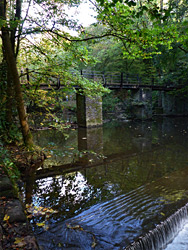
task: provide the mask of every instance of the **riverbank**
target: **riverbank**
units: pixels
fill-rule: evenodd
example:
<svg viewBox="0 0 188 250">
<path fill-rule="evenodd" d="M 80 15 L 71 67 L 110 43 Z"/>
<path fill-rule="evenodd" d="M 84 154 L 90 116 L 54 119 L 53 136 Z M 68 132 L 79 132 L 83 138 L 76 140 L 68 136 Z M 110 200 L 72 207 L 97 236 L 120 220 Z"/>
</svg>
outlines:
<svg viewBox="0 0 188 250">
<path fill-rule="evenodd" d="M 0 250 L 19 249 L 28 250 L 32 249 L 33 250 L 38 250 L 39 248 L 36 240 L 34 236 L 30 225 L 27 219 L 26 213 L 25 213 L 23 205 L 19 199 L 17 192 L 15 188 L 7 175 L 4 170 L 3 166 L 0 165 Z"/>
</svg>

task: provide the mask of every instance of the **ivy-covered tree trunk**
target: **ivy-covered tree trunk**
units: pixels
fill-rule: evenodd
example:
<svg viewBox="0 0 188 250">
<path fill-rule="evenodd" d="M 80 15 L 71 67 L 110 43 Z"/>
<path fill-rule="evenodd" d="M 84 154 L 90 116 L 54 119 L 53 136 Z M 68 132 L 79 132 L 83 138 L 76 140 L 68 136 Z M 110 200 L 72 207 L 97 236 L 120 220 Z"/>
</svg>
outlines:
<svg viewBox="0 0 188 250">
<path fill-rule="evenodd" d="M 6 97 L 6 123 L 9 127 L 13 122 L 13 116 L 12 112 L 13 102 L 13 91 L 12 80 L 11 73 L 9 72 L 7 72 L 7 80 Z"/>
<path fill-rule="evenodd" d="M 6 0 L 0 0 L 0 19 L 5 22 L 4 23 L 1 27 L 1 33 L 3 48 L 7 64 L 8 70 L 8 72 L 10 72 L 12 79 L 14 91 L 16 100 L 19 119 L 22 131 L 23 139 L 26 146 L 31 147 L 33 146 L 33 141 L 32 137 L 27 120 L 27 115 L 25 110 L 23 97 L 21 87 L 19 76 L 16 63 L 16 57 L 14 52 L 15 42 L 16 27 L 10 32 L 6 18 L 6 4 L 7 4 Z M 16 11 L 14 19 L 16 21 L 20 20 L 21 14 L 21 2 L 22 1 L 18 0 L 16 2 Z"/>
<path fill-rule="evenodd" d="M 5 50 L 6 59 L 8 67 L 8 71 L 11 72 L 14 90 L 15 90 L 15 95 L 19 117 L 23 137 L 25 145 L 31 147 L 33 146 L 33 141 L 32 137 L 27 120 L 27 115 L 25 110 L 24 103 L 19 76 L 17 68 L 16 63 L 15 57 L 13 52 L 11 42 L 10 40 L 8 30 L 7 32 L 5 28 L 2 28 L 2 37 L 4 52 Z"/>
</svg>

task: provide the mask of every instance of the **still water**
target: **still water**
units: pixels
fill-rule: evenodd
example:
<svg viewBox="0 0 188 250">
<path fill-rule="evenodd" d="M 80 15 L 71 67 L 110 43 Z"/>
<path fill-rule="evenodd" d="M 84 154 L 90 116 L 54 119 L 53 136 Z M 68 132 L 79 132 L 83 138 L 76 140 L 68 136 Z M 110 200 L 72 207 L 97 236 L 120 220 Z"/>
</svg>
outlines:
<svg viewBox="0 0 188 250">
<path fill-rule="evenodd" d="M 145 234 L 174 213 L 188 202 L 188 118 L 164 118 L 156 120 L 143 122 L 109 123 L 100 128 L 70 130 L 63 134 L 53 130 L 35 132 L 35 142 L 42 147 L 48 146 L 48 152 L 52 156 L 45 161 L 43 166 L 34 173 L 30 173 L 25 182 L 25 203 L 32 203 L 36 209 L 53 209 L 48 213 L 39 213 L 37 217 L 30 218 L 41 249 L 123 249 L 139 237 Z"/>
</svg>

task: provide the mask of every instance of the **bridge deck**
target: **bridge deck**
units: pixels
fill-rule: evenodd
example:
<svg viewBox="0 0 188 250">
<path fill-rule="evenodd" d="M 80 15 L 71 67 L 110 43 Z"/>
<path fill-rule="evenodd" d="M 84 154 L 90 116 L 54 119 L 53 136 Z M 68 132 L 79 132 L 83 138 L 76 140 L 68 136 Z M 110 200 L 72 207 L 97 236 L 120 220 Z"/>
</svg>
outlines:
<svg viewBox="0 0 188 250">
<path fill-rule="evenodd" d="M 80 74 L 72 72 L 72 76 L 76 76 L 80 77 L 80 75 L 85 78 L 89 80 L 96 81 L 102 83 L 106 87 L 112 90 L 119 89 L 135 90 L 141 88 L 149 88 L 153 90 L 160 91 L 171 91 L 184 88 L 187 84 L 187 79 L 183 79 L 183 83 L 177 82 L 174 77 L 174 81 L 164 81 L 164 79 L 158 76 L 154 75 L 147 75 L 145 74 L 141 75 L 135 74 L 117 73 L 101 73 L 95 72 L 81 71 Z M 54 76 L 46 77 L 45 83 L 39 84 L 40 88 L 48 90 L 53 89 L 58 89 L 67 87 L 68 84 L 61 83 L 60 77 Z M 38 72 L 33 72 L 30 76 L 27 70 L 26 74 L 28 83 L 31 79 L 36 80 L 38 76 Z M 70 87 L 79 88 L 79 86 L 74 85 L 70 85 Z"/>
<path fill-rule="evenodd" d="M 149 88 L 153 90 L 162 91 L 170 91 L 183 88 L 183 86 L 166 86 L 156 85 L 140 84 L 128 84 L 124 83 L 126 84 L 110 84 L 112 85 L 108 84 L 104 87 L 106 87 L 112 90 L 119 89 L 123 89 L 132 90 L 142 88 Z"/>
<path fill-rule="evenodd" d="M 142 88 L 147 88 L 151 89 L 155 91 L 166 91 L 164 92 L 171 91 L 181 89 L 185 87 L 186 86 L 165 86 L 157 85 L 139 84 L 130 84 L 124 83 L 126 84 L 121 84 L 115 83 L 117 84 L 105 84 L 104 87 L 105 87 L 112 90 L 124 89 L 131 90 L 136 90 Z M 41 84 L 40 87 L 45 90 L 45 89 L 48 90 L 53 88 L 56 89 L 62 89 L 66 86 L 59 84 L 60 85 L 55 84 L 51 84 L 50 86 L 47 84 Z M 71 86 L 75 88 L 75 89 L 79 89 L 80 87 L 76 85 Z"/>
</svg>

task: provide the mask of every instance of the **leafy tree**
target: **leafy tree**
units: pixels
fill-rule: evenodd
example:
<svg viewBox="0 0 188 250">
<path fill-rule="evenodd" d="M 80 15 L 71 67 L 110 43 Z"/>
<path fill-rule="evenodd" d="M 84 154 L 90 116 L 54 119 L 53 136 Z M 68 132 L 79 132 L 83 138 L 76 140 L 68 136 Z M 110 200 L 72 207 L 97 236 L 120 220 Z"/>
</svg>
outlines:
<svg viewBox="0 0 188 250">
<path fill-rule="evenodd" d="M 168 22 L 167 24 L 167 19 L 170 14 L 171 8 L 166 8 L 160 9 L 155 1 L 144 1 L 140 2 L 128 1 L 110 1 L 99 1 L 100 5 L 98 8 L 98 17 L 99 21 L 107 27 L 106 29 L 109 34 L 110 32 L 112 36 L 121 41 L 124 47 L 124 54 L 132 58 L 139 57 L 141 56 L 145 58 L 151 57 L 152 55 L 160 52 L 158 46 L 159 45 L 164 45 L 170 48 L 171 44 L 177 37 L 177 33 L 176 28 Z"/>
<path fill-rule="evenodd" d="M 123 72 L 127 74 L 134 74 L 135 76 L 135 72 L 138 74 L 144 74 L 148 68 L 147 64 L 149 63 L 149 67 L 152 67 L 153 63 L 150 59 L 146 60 L 144 60 L 141 58 L 135 58 L 131 59 L 126 56 L 123 52 L 124 50 L 121 41 L 118 40 L 113 37 L 104 37 L 103 39 L 88 42 L 88 49 L 89 51 L 95 59 L 96 60 L 95 65 L 86 65 L 87 68 L 90 67 L 90 69 L 103 72 L 113 72 L 111 73 L 118 72 Z M 104 34 L 105 32 L 105 27 L 99 24 L 96 26 L 92 25 L 85 30 L 89 33 L 97 34 L 98 30 L 102 31 L 102 29 Z"/>
<path fill-rule="evenodd" d="M 171 83 L 176 84 L 174 85 L 185 83 L 187 67 L 187 14 L 186 1 L 181 2 L 173 1 L 166 2 L 146 1 L 139 2 L 129 1 L 101 1 L 99 0 L 97 8 L 99 21 L 103 28 L 99 27 L 91 27 L 86 33 L 87 36 L 93 34 L 101 34 L 101 29 L 103 29 L 103 33 L 107 37 L 111 36 L 111 39 L 104 38 L 98 42 L 89 44 L 93 49 L 93 54 L 97 56 L 98 61 L 95 68 L 99 69 L 102 65 L 114 71 L 116 70 L 116 66 L 124 72 L 122 65 L 130 65 L 129 72 L 131 72 L 131 68 L 138 73 L 145 72 L 149 74 L 156 74 L 158 81 L 164 84 Z M 121 58 L 122 66 L 119 62 L 119 57 Z M 134 66 L 139 65 L 139 69 Z M 97 33 L 97 28 L 99 29 L 99 32 Z"/>
<path fill-rule="evenodd" d="M 11 83 L 13 83 L 15 94 L 15 98 L 16 100 L 18 113 L 24 141 L 27 146 L 31 147 L 33 144 L 32 136 L 29 127 L 25 110 L 24 105 L 23 97 L 21 87 L 19 76 L 16 63 L 16 59 L 19 49 L 19 45 L 20 39 L 18 38 L 16 44 L 16 36 L 18 30 L 18 37 L 19 37 L 21 22 L 20 24 L 21 18 L 21 1 L 16 1 L 16 3 L 9 2 L 7 5 L 6 1 L 0 0 L 0 11 L 1 31 L 2 43 L 4 60 L 6 61 L 7 71 L 7 96 L 12 96 L 12 88 Z M 8 107 L 9 112 L 11 113 L 10 108 L 12 107 Z M 9 116 L 9 122 L 11 119 Z"/>
<path fill-rule="evenodd" d="M 72 44 L 72 42 L 81 40 L 73 37 L 62 28 L 65 27 L 79 29 L 79 27 L 76 22 L 69 19 L 65 12 L 65 5 L 73 6 L 78 4 L 78 1 L 55 1 L 51 2 L 47 1 L 30 1 L 24 5 L 25 9 L 22 9 L 22 1 L 20 0 L 7 2 L 3 0 L 0 1 L 0 23 L 2 43 L 3 53 L 3 62 L 5 63 L 7 74 L 6 81 L 6 102 L 9 106 L 7 104 L 6 114 L 10 114 L 7 120 L 7 125 L 12 122 L 11 114 L 13 105 L 8 98 L 16 99 L 18 113 L 23 136 L 24 142 L 29 147 L 33 145 L 32 137 L 30 131 L 24 106 L 23 94 L 20 80 L 19 71 L 24 64 L 21 57 L 18 61 L 18 56 L 21 48 L 26 53 L 28 58 L 32 59 L 31 70 L 34 71 L 38 70 L 40 75 L 35 84 L 39 84 L 39 79 L 40 77 L 42 81 L 46 76 L 51 77 L 58 77 L 61 75 L 62 82 L 71 81 L 83 87 L 85 93 L 89 93 L 89 87 L 90 83 L 86 80 L 85 81 L 80 77 L 72 77 L 68 70 L 72 67 L 76 68 L 77 60 L 87 61 L 87 49 Z M 105 90 L 92 82 L 91 87 L 92 90 L 96 89 L 95 93 Z M 66 87 L 72 87 L 72 84 L 66 85 Z M 25 48 L 23 45 L 23 41 L 25 41 Z M 30 13 L 30 8 L 34 13 Z M 16 64 L 21 61 L 20 65 Z M 31 59 L 30 61 L 26 63 L 31 63 Z"/>
</svg>

